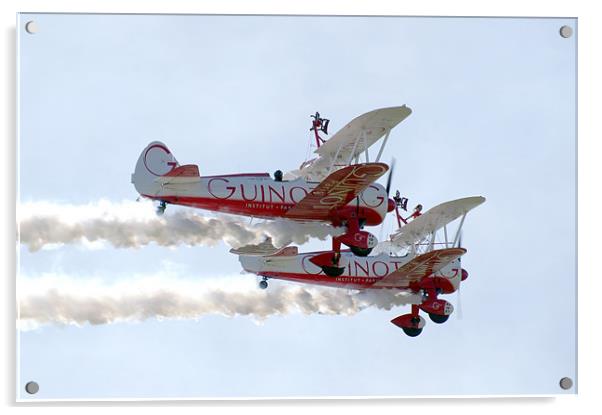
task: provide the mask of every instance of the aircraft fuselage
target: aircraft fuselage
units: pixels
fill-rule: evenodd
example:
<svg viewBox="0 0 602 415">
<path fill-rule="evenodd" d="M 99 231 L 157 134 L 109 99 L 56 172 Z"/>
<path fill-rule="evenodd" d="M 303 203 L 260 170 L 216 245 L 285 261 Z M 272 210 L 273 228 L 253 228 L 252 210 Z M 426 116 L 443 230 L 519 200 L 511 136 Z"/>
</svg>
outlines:
<svg viewBox="0 0 602 415">
<path fill-rule="evenodd" d="M 345 269 L 342 275 L 336 277 L 325 275 L 323 270 L 311 262 L 310 259 L 320 253 L 313 252 L 287 256 L 250 256 L 240 255 L 239 259 L 244 270 L 265 277 L 311 284 L 351 289 L 389 288 L 402 289 L 410 289 L 409 285 L 402 287 L 398 286 L 374 285 L 388 275 L 394 272 L 413 259 L 415 255 L 409 254 L 402 256 L 393 256 L 383 253 L 379 255 L 366 257 L 358 257 L 347 251 L 341 251 L 340 266 Z M 460 282 L 461 276 L 461 267 L 458 259 L 433 275 L 449 280 L 447 291 L 452 292 L 456 290 Z"/>
<path fill-rule="evenodd" d="M 154 194 L 143 194 L 143 196 L 173 204 L 193 207 L 207 210 L 263 218 L 286 217 L 286 213 L 313 190 L 320 183 L 308 182 L 302 179 L 298 179 L 291 181 L 275 181 L 266 173 L 258 174 L 241 174 L 200 177 L 198 181 L 191 183 L 165 184 Z M 344 220 L 346 210 L 355 213 L 359 217 L 365 219 L 365 224 L 371 226 L 381 224 L 386 214 L 388 200 L 384 186 L 375 183 L 369 186 L 348 204 L 344 208 L 338 209 Z M 306 218 L 294 218 L 298 220 L 312 220 L 311 215 Z"/>
</svg>

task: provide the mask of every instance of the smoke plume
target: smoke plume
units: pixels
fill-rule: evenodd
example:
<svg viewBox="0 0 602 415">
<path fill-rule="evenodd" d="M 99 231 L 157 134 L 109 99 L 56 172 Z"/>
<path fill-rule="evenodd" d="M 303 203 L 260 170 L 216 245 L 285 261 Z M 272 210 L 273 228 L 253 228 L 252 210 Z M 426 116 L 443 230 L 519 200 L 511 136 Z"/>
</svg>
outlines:
<svg viewBox="0 0 602 415">
<path fill-rule="evenodd" d="M 205 315 L 216 314 L 230 317 L 239 316 L 250 316 L 259 321 L 272 316 L 294 313 L 310 314 L 351 315 L 370 307 L 388 310 L 395 306 L 418 302 L 418 296 L 392 290 L 354 291 L 332 288 L 309 287 L 271 282 L 267 290 L 257 289 L 255 278 L 239 276 L 207 280 L 157 277 L 136 277 L 112 283 L 97 279 L 69 277 L 51 274 L 33 278 L 25 277 L 18 278 L 19 328 L 25 330 L 48 324 L 63 325 L 92 325 L 139 321 L 150 319 L 197 319 Z"/>
<path fill-rule="evenodd" d="M 44 202 L 21 203 L 18 209 L 18 220 L 20 228 L 20 242 L 28 247 L 30 251 L 36 251 L 50 245 L 92 242 L 106 242 L 118 248 L 137 248 L 153 243 L 163 246 L 170 247 L 181 245 L 196 246 L 213 246 L 223 241 L 235 248 L 252 244 L 258 244 L 270 237 L 274 246 L 281 247 L 290 243 L 303 244 L 311 237 L 322 239 L 343 234 L 343 229 L 320 223 L 300 223 L 282 219 L 250 225 L 248 220 L 230 216 L 201 216 L 196 209 L 170 207 L 163 216 L 156 216 L 152 202 L 148 201 L 114 203 L 103 200 L 93 204 L 82 205 L 60 204 Z"/>
</svg>

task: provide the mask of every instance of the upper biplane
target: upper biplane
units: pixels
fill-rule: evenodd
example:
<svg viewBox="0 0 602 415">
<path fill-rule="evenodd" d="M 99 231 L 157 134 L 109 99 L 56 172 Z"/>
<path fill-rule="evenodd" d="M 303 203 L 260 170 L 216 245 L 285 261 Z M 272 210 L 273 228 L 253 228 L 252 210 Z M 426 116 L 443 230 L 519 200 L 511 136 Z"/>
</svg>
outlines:
<svg viewBox="0 0 602 415">
<path fill-rule="evenodd" d="M 330 258 L 331 252 L 319 252 L 299 253 L 297 247 L 292 246 L 284 248 L 277 252 L 261 251 L 261 246 L 256 250 L 247 248 L 230 251 L 237 254 L 244 270 L 262 277 L 259 286 L 265 290 L 269 278 L 358 290 L 375 289 L 393 289 L 407 295 L 407 302 L 412 304 L 410 313 L 395 318 L 390 322 L 403 329 L 408 336 L 418 336 L 422 331 L 426 321 L 419 314 L 420 309 L 427 313 L 432 321 L 439 324 L 445 322 L 453 311 L 452 304 L 437 297 L 441 294 L 453 293 L 468 276 L 468 272 L 462 268 L 460 259 L 467 251 L 461 245 L 461 232 L 467 212 L 484 202 L 485 198 L 479 196 L 450 201 L 439 205 L 412 220 L 403 219 L 397 214 L 403 224 L 380 249 L 380 254 L 357 259 L 350 251 L 342 251 L 340 261 L 343 272 L 336 276 L 330 276 L 322 267 L 324 257 Z M 460 218 L 453 236 L 448 230 L 448 225 Z"/>
<path fill-rule="evenodd" d="M 278 170 L 272 179 L 268 173 L 243 173 L 207 176 L 200 176 L 198 165 L 180 165 L 166 145 L 157 141 L 150 143 L 141 153 L 132 176 L 132 182 L 141 196 L 159 201 L 158 213 L 162 213 L 168 203 L 228 213 L 268 219 L 283 218 L 299 221 L 321 221 L 345 228 L 345 234 L 333 238 L 331 256 L 323 261 L 322 268 L 329 275 L 339 275 L 345 270 L 339 265 L 341 244 L 348 246 L 355 255 L 367 256 L 378 242 L 375 236 L 363 230 L 363 226 L 374 226 L 382 223 L 387 213 L 394 209 L 395 203 L 389 196 L 391 174 L 386 188 L 375 182 L 388 171 L 389 166 L 379 161 L 391 130 L 412 112 L 408 107 L 402 106 L 371 111 L 354 119 L 329 140 L 324 140 L 318 133 L 326 133 L 329 121 L 322 118 L 316 113 L 312 125 L 317 145 L 316 158 L 305 163 L 298 169 L 284 175 Z M 384 137 L 375 161 L 370 161 L 368 148 Z"/>
</svg>

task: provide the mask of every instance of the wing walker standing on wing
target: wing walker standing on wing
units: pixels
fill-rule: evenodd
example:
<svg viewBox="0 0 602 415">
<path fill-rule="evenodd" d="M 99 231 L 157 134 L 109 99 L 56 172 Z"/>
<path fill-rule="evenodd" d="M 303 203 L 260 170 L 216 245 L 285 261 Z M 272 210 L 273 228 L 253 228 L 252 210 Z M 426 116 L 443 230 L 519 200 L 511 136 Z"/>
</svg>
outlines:
<svg viewBox="0 0 602 415">
<path fill-rule="evenodd" d="M 454 293 L 468 276 L 468 272 L 461 267 L 461 258 L 467 251 L 461 245 L 460 235 L 466 214 L 486 200 L 480 196 L 454 200 L 436 206 L 403 226 L 390 236 L 390 240 L 386 244 L 389 249 L 376 255 L 358 257 L 348 250 L 341 251 L 339 265 L 343 271 L 334 277 L 325 272 L 318 259 L 330 256 L 330 252 L 317 252 L 299 253 L 297 247 L 287 247 L 275 252 L 260 252 L 259 247 L 238 249 L 232 249 L 231 252 L 237 254 L 244 269 L 261 277 L 260 288 L 267 288 L 269 278 L 357 290 L 376 289 L 392 289 L 413 299 L 411 312 L 393 319 L 392 323 L 400 327 L 410 336 L 420 335 L 426 321 L 419 314 L 420 310 L 426 312 L 432 321 L 439 324 L 446 322 L 453 310 L 452 304 L 437 297 L 440 295 Z M 461 219 L 453 237 L 449 238 L 449 225 L 457 219 Z M 439 231 L 443 232 L 442 238 L 436 239 Z"/>
<path fill-rule="evenodd" d="M 345 234 L 333 238 L 331 254 L 323 258 L 320 265 L 326 274 L 333 275 L 343 272 L 339 264 L 341 245 L 346 245 L 358 256 L 367 256 L 378 242 L 375 236 L 364 230 L 364 226 L 375 226 L 381 224 L 389 211 L 393 209 L 394 202 L 389 199 L 389 189 L 375 182 L 390 169 L 386 164 L 379 162 L 382 151 L 392 129 L 412 112 L 407 106 L 374 110 L 354 119 L 327 141 L 319 136 L 318 131 L 326 133 L 329 121 L 321 118 L 318 112 L 313 118 L 312 128 L 315 133 L 318 157 L 302 164 L 300 168 L 272 179 L 268 173 L 242 173 L 211 176 L 200 176 L 198 165 L 180 165 L 166 145 L 160 142 L 152 142 L 141 153 L 131 180 L 141 196 L 159 201 L 158 213 L 163 213 L 168 203 L 221 212 L 267 219 L 283 218 L 304 222 L 324 222 L 345 229 Z M 368 148 L 384 136 L 384 140 L 375 162 L 369 160 Z M 360 155 L 365 156 L 365 162 L 360 162 Z"/>
<path fill-rule="evenodd" d="M 157 141 L 150 143 L 141 153 L 131 180 L 140 195 L 158 202 L 158 213 L 162 214 L 169 203 L 208 210 L 267 219 L 281 218 L 303 222 L 322 222 L 346 229 L 344 234 L 332 238 L 332 250 L 299 254 L 297 247 L 275 248 L 269 240 L 230 251 L 238 255 L 244 269 L 261 277 L 260 288 L 267 289 L 269 278 L 360 290 L 371 289 L 392 289 L 413 299 L 411 312 L 391 320 L 411 337 L 421 333 L 425 320 L 419 314 L 420 310 L 427 312 L 433 322 L 444 323 L 453 311 L 453 305 L 437 296 L 456 291 L 468 274 L 461 266 L 459 258 L 467 252 L 461 245 L 460 234 L 467 212 L 485 201 L 483 197 L 471 197 L 443 203 L 422 214 L 422 205 L 417 205 L 410 217 L 402 218 L 400 210 L 407 211 L 408 199 L 400 196 L 399 190 L 391 199 L 390 192 L 393 166 L 379 162 L 392 129 L 412 113 L 406 105 L 371 111 L 355 118 L 328 140 L 323 139 L 319 133 L 328 134 L 329 120 L 322 118 L 318 112 L 311 116 L 317 156 L 302 163 L 300 168 L 283 174 L 279 169 L 272 179 L 268 173 L 242 173 L 200 176 L 198 165 L 180 165 L 165 144 Z M 382 224 L 388 212 L 395 211 L 399 229 L 383 244 L 378 244 L 377 238 L 362 228 Z M 460 217 L 460 223 L 452 240 L 448 239 L 448 225 Z M 374 161 L 370 161 L 369 147 L 383 139 Z M 386 187 L 375 182 L 389 171 Z M 377 245 L 390 251 L 369 256 Z M 437 233 L 443 229 L 443 241 L 436 242 Z M 341 250 L 345 244 L 350 250 Z"/>
</svg>

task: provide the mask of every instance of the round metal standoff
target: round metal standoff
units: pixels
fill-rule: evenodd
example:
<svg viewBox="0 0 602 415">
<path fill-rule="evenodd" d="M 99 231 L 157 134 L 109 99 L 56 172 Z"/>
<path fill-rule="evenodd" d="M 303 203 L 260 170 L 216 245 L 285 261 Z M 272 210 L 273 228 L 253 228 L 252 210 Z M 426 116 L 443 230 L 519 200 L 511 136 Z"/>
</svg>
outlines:
<svg viewBox="0 0 602 415">
<path fill-rule="evenodd" d="M 25 25 L 25 30 L 30 34 L 34 34 L 39 30 L 35 21 L 28 21 Z"/>
<path fill-rule="evenodd" d="M 569 25 L 565 25 L 561 27 L 559 31 L 560 35 L 564 38 L 568 38 L 572 36 L 573 31 L 572 27 L 568 26 Z"/>
<path fill-rule="evenodd" d="M 571 378 L 567 377 L 563 377 L 560 381 L 559 384 L 562 389 L 566 390 L 570 389 L 573 385 L 573 382 Z"/>
<path fill-rule="evenodd" d="M 36 394 L 39 390 L 39 386 L 36 382 L 32 381 L 30 381 L 25 385 L 25 389 L 27 393 L 32 394 Z"/>
</svg>

